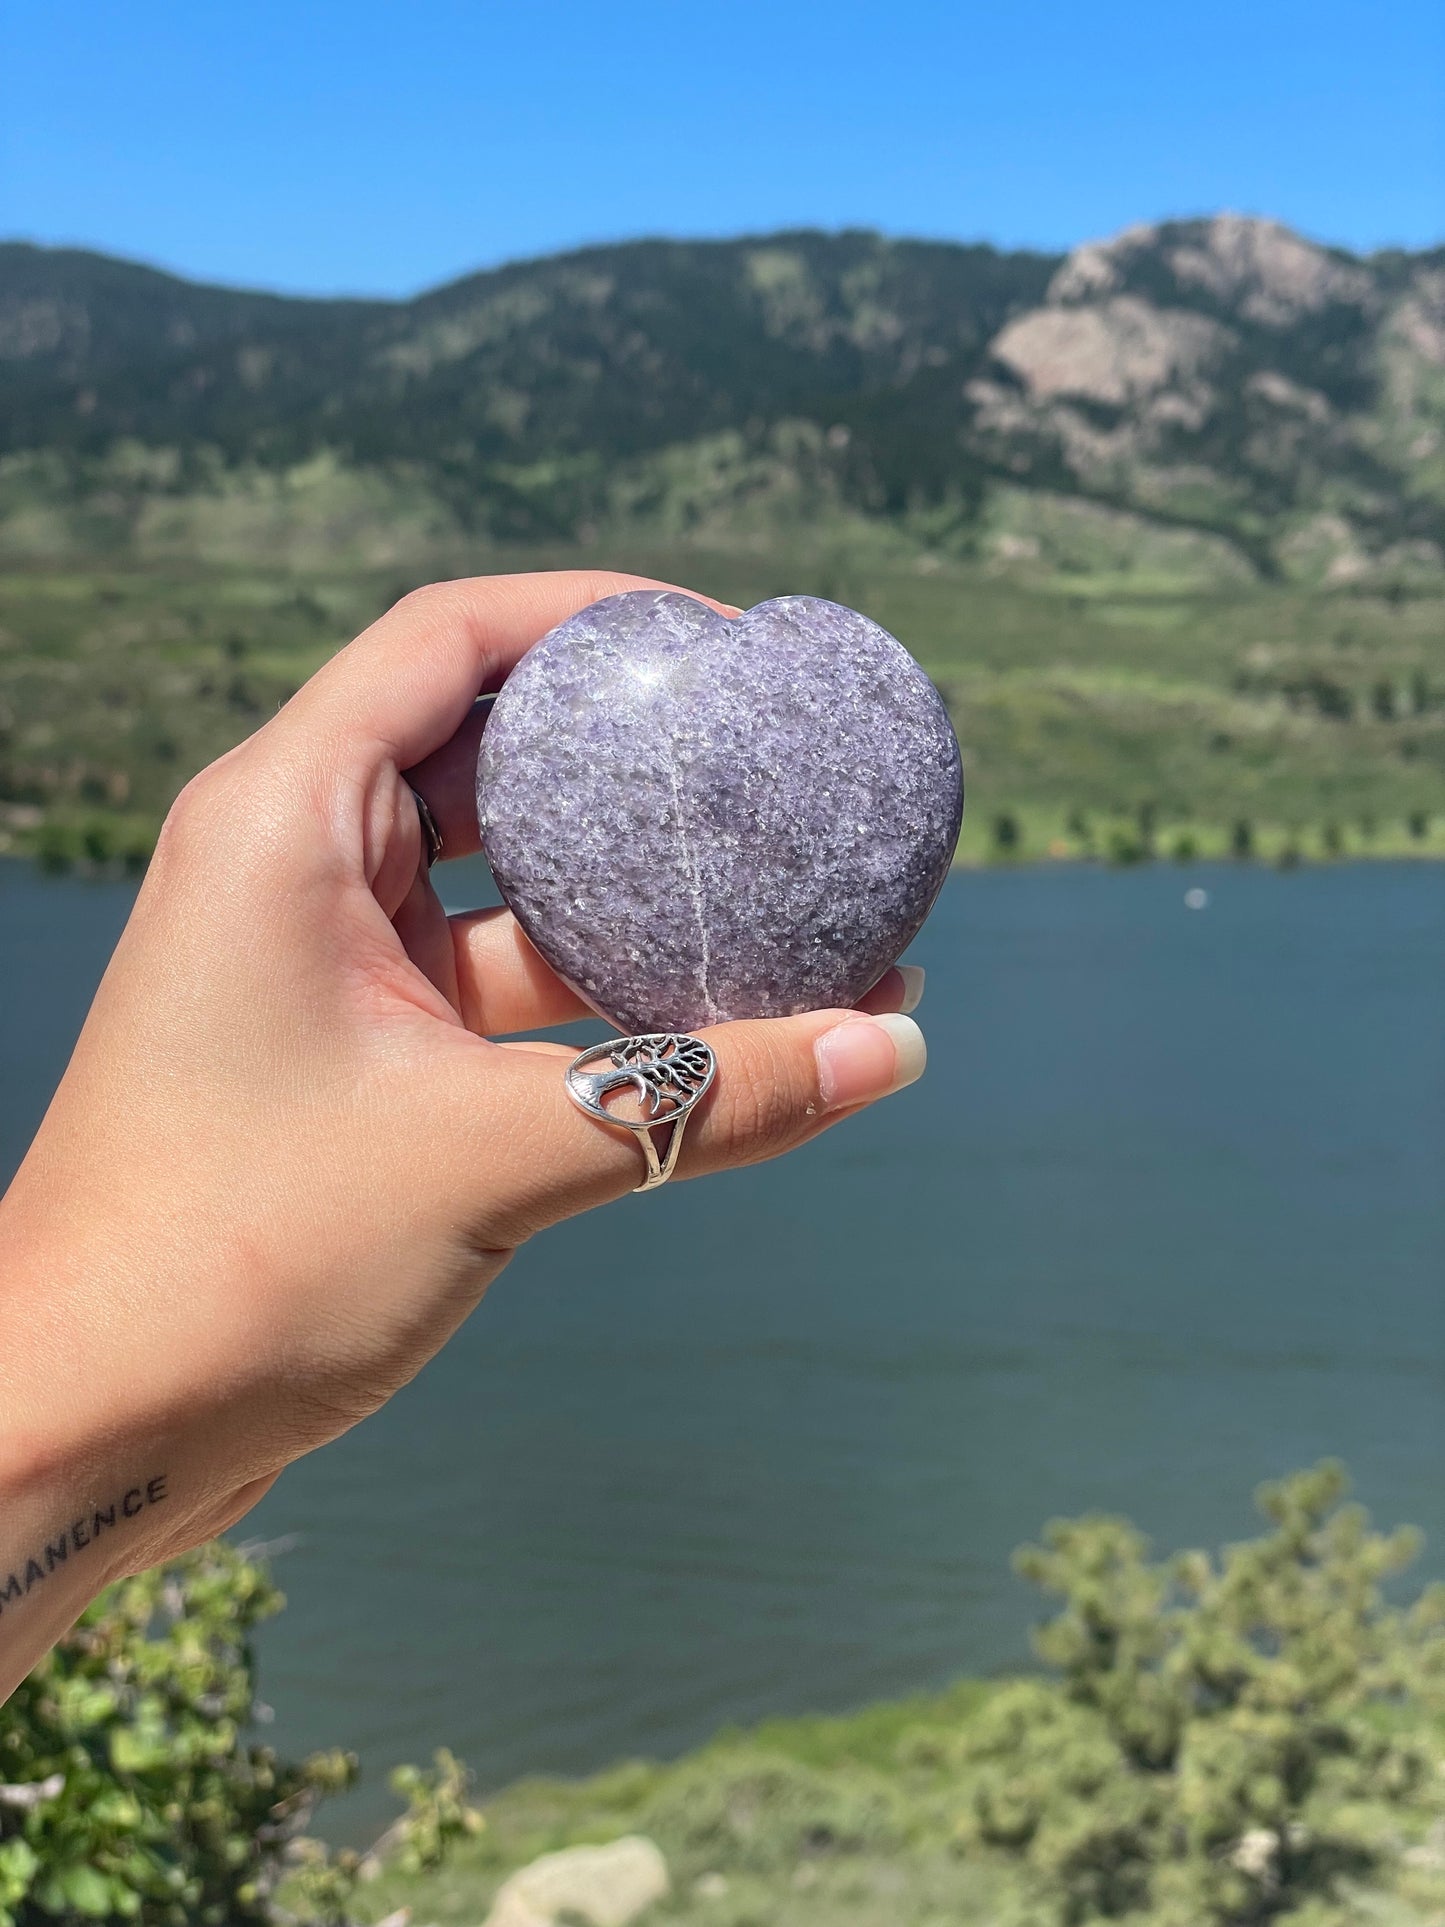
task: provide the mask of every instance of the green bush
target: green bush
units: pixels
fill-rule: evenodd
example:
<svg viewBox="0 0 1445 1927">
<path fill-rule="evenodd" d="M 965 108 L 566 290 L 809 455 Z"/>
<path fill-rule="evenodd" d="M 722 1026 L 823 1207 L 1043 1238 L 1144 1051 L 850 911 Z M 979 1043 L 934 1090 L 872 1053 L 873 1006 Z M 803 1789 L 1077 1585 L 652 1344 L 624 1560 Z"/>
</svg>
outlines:
<svg viewBox="0 0 1445 1927">
<path fill-rule="evenodd" d="M 319 1800 L 352 1784 L 356 1761 L 338 1750 L 289 1765 L 249 1737 L 254 1701 L 253 1628 L 284 1603 L 260 1563 L 219 1542 L 106 1592 L 0 1710 L 0 1927 L 36 1927 L 51 1920 L 129 1921 L 148 1927 L 219 1927 L 273 1918 L 273 1895 L 285 1877 L 292 1914 L 315 1920 L 340 1920 L 357 1876 L 358 1859 L 301 1839 Z M 463 1771 L 449 1755 L 439 1755 L 435 1774 L 404 1770 L 397 1783 L 410 1808 L 387 1842 L 417 1866 L 433 1864 L 453 1838 L 481 1824 L 465 1804 Z"/>
<path fill-rule="evenodd" d="M 1148 845 L 1126 827 L 1114 827 L 1109 834 L 1107 844 L 1107 855 L 1109 863 L 1118 867 L 1127 867 L 1147 861 L 1151 853 Z"/>
<path fill-rule="evenodd" d="M 122 865 L 127 874 L 138 876 L 144 873 L 154 852 L 154 837 L 146 831 L 133 831 L 121 844 L 119 854 Z"/>
<path fill-rule="evenodd" d="M 961 1758 L 972 1792 L 962 1837 L 1019 1858 L 1027 1872 L 1039 1919 L 1067 1926 L 1145 1912 L 1160 1927 L 1241 1927 L 1283 1916 L 1322 1922 L 1352 1917 L 1332 1911 L 1349 1877 L 1377 1882 L 1403 1865 L 1403 1848 L 1445 1813 L 1445 1766 L 1438 1727 L 1428 1716 L 1445 1678 L 1445 1588 L 1430 1588 L 1407 1611 L 1388 1606 L 1382 1589 L 1415 1555 L 1413 1534 L 1377 1535 L 1360 1509 L 1343 1504 L 1344 1474 L 1327 1464 L 1260 1491 L 1259 1503 L 1273 1530 L 1214 1558 L 1200 1551 L 1152 1562 L 1145 1539 L 1124 1520 L 1099 1516 L 1059 1523 L 1017 1556 L 1020 1572 L 1065 1601 L 1035 1643 L 1059 1678 L 1004 1688 L 965 1737 Z"/>
<path fill-rule="evenodd" d="M 34 845 L 36 858 L 40 868 L 50 874 L 64 873 L 72 868 L 82 853 L 80 836 L 74 825 L 63 821 L 47 819 L 37 831 Z"/>
<path fill-rule="evenodd" d="M 466 1800 L 470 1779 L 467 1768 L 446 1748 L 437 1749 L 431 1773 L 410 1764 L 396 1768 L 388 1778 L 392 1792 L 407 1802 L 407 1811 L 388 1836 L 389 1863 L 403 1874 L 414 1875 L 442 1865 L 452 1845 L 483 1830 L 482 1816 Z"/>
<path fill-rule="evenodd" d="M 1005 860 L 1019 855 L 1022 845 L 1022 831 L 1018 818 L 1010 812 L 1000 812 L 994 819 L 992 827 L 993 847 L 996 855 Z"/>
<path fill-rule="evenodd" d="M 87 862 L 97 866 L 106 865 L 115 855 L 118 847 L 112 824 L 105 817 L 94 817 L 81 824 L 79 835 L 81 847 Z"/>
<path fill-rule="evenodd" d="M 644 1830 L 667 1842 L 684 1875 L 720 1866 L 762 1874 L 788 1872 L 809 1857 L 876 1852 L 901 1845 L 896 1798 L 885 1779 L 864 1769 L 826 1773 L 774 1753 L 741 1749 L 732 1757 L 706 1756 L 674 1773 L 641 1818 Z"/>
</svg>

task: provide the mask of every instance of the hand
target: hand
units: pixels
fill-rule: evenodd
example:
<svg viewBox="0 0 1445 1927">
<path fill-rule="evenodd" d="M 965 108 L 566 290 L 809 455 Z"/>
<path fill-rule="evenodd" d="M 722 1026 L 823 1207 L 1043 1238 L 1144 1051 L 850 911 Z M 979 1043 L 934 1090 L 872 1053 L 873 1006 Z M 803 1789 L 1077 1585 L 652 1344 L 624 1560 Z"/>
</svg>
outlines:
<svg viewBox="0 0 1445 1927">
<path fill-rule="evenodd" d="M 177 802 L 56 1098 L 0 1212 L 0 1698 L 102 1585 L 199 1542 L 236 1522 L 289 1462 L 357 1423 L 412 1377 L 475 1305 L 516 1246 L 544 1226 L 627 1193 L 641 1180 L 638 1143 L 579 1114 L 563 1090 L 564 1047 L 487 1040 L 589 1014 L 532 950 L 507 912 L 447 918 L 427 877 L 410 779 L 430 803 L 450 855 L 478 848 L 473 790 L 480 690 L 494 689 L 533 640 L 595 598 L 645 584 L 608 574 L 556 574 L 459 581 L 411 595 L 322 669 L 263 730 L 194 779 Z M 904 1016 L 905 979 L 892 970 L 867 1001 L 881 1023 L 844 1010 L 711 1029 L 719 1075 L 688 1129 L 679 1178 L 743 1164 L 789 1149 L 922 1071 L 922 1037 Z"/>
</svg>

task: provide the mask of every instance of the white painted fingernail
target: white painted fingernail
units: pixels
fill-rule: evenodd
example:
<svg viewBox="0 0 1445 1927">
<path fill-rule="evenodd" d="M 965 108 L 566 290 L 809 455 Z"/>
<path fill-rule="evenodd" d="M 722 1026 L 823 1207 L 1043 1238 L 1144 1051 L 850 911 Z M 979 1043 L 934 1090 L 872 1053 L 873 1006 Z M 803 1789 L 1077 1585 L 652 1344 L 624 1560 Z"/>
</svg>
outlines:
<svg viewBox="0 0 1445 1927">
<path fill-rule="evenodd" d="M 890 1091 L 898 1091 L 915 1082 L 923 1075 L 927 1060 L 926 1041 L 920 1028 L 910 1016 L 899 1013 L 880 1016 L 873 1020 L 888 1033 L 893 1042 L 896 1055 L 896 1074 Z"/>
<path fill-rule="evenodd" d="M 925 1067 L 926 1051 L 922 1034 L 911 1018 L 899 1014 L 874 1017 L 850 1017 L 816 1039 L 814 1046 L 823 1109 L 830 1111 L 870 1102 L 888 1095 L 915 1081 Z"/>
<path fill-rule="evenodd" d="M 911 1013 L 918 1007 L 924 994 L 926 973 L 922 966 L 901 964 L 896 967 L 903 981 L 902 1013 L 906 1015 Z"/>
<path fill-rule="evenodd" d="M 824 1110 L 846 1110 L 850 1104 L 869 1104 L 881 1096 L 890 1096 L 921 1077 L 929 1053 L 921 1031 L 910 1017 L 847 1017 L 813 1043 L 819 1088 Z"/>
</svg>

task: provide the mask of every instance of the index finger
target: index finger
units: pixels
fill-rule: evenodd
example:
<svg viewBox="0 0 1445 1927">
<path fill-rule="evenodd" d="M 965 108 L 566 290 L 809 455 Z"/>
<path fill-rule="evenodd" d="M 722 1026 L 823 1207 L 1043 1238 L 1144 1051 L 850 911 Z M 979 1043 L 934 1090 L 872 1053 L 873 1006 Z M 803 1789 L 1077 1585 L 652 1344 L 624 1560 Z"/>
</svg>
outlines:
<svg viewBox="0 0 1445 1927">
<path fill-rule="evenodd" d="M 287 707 L 295 724 L 361 750 L 371 762 L 379 754 L 407 770 L 446 744 L 463 724 L 477 695 L 496 688 L 528 648 L 557 624 L 598 599 L 631 590 L 671 587 L 649 579 L 607 571 L 557 571 L 461 579 L 432 585 L 409 594 L 328 662 Z M 709 597 L 695 597 L 720 609 Z"/>
</svg>

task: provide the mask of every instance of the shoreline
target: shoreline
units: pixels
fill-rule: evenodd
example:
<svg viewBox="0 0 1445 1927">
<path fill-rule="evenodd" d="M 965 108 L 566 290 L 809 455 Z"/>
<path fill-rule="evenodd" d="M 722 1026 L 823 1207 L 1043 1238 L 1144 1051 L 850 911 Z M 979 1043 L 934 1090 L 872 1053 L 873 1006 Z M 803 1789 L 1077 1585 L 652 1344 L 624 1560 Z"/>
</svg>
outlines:
<svg viewBox="0 0 1445 1927">
<path fill-rule="evenodd" d="M 948 874 L 990 874 L 1087 869 L 1106 873 L 1163 868 L 1185 875 L 1198 870 L 1273 870 L 1281 873 L 1397 863 L 1421 867 L 1445 862 L 1445 837 L 1436 837 L 1425 847 L 1403 841 L 1326 856 L 1292 846 L 1237 856 L 1224 849 L 1202 847 L 1186 856 L 1163 850 L 1118 856 L 1101 852 L 1048 850 L 1004 856 L 961 850 L 955 854 Z M 59 861 L 23 847 L 8 847 L 0 841 L 0 866 L 13 866 L 50 879 L 99 884 L 141 881 L 149 861 L 110 857 L 100 862 L 84 855 Z"/>
</svg>

